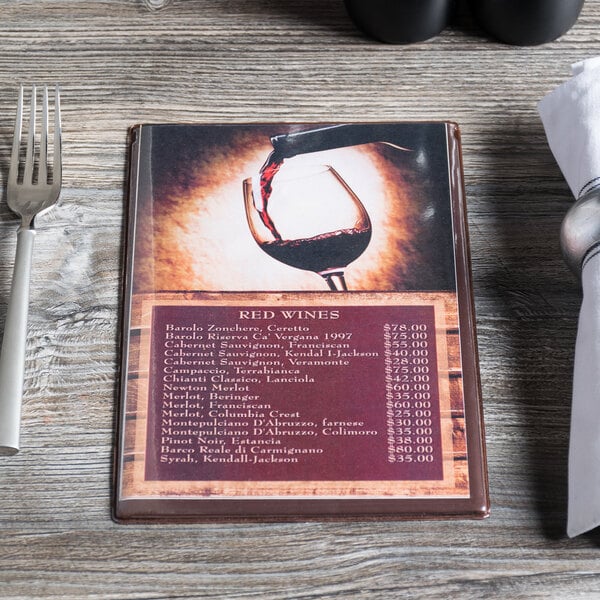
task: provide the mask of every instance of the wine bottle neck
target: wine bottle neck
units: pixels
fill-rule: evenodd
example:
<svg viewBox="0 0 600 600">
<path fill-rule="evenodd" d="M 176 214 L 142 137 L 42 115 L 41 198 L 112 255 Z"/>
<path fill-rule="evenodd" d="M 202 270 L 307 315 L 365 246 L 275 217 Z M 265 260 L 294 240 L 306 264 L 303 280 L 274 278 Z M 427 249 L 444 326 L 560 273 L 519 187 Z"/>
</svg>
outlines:
<svg viewBox="0 0 600 600">
<path fill-rule="evenodd" d="M 313 129 L 308 131 L 279 135 L 271 137 L 274 153 L 282 159 L 290 158 L 296 155 L 376 142 L 390 143 L 388 124 L 342 124 Z M 407 150 L 403 147 L 391 144 L 400 149 Z"/>
</svg>

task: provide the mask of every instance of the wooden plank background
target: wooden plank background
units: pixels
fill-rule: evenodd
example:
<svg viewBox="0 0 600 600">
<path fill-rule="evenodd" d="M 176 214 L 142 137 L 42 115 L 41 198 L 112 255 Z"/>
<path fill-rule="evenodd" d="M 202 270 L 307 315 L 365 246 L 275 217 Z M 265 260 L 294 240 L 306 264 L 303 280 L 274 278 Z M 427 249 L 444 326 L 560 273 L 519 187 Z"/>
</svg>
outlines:
<svg viewBox="0 0 600 600">
<path fill-rule="evenodd" d="M 59 82 L 62 86 L 64 131 L 64 188 L 60 205 L 39 220 L 34 260 L 21 454 L 0 460 L 0 596 L 9 599 L 97 599 L 244 598 L 278 599 L 501 598 L 600 598 L 600 536 L 597 531 L 569 541 L 566 536 L 566 472 L 573 350 L 581 291 L 561 260 L 558 242 L 560 222 L 573 200 L 549 150 L 536 109 L 539 99 L 569 76 L 571 63 L 600 54 L 600 0 L 587 0 L 577 25 L 560 40 L 534 48 L 509 47 L 486 38 L 460 1 L 453 24 L 434 40 L 403 47 L 384 45 L 365 38 L 348 20 L 342 0 L 174 0 L 162 10 L 152 12 L 139 0 L 0 0 L 0 182 L 4 190 L 18 83 Z M 274 121 L 287 119 L 311 121 L 451 119 L 461 124 L 492 500 L 492 517 L 482 522 L 387 522 L 125 526 L 113 524 L 110 512 L 123 234 L 127 128 L 138 122 L 201 122 Z M 4 318 L 14 254 L 16 219 L 8 210 L 3 190 L 0 205 L 0 321 Z"/>
<path fill-rule="evenodd" d="M 340 299 L 329 292 L 312 296 L 311 300 L 294 293 L 228 293 L 226 298 L 217 293 L 164 292 L 153 294 L 134 294 L 132 298 L 126 384 L 126 408 L 118 417 L 123 432 L 122 472 L 118 478 L 123 499 L 163 496 L 218 496 L 250 496 L 313 496 L 379 495 L 428 497 L 459 496 L 469 498 L 470 493 L 466 450 L 465 415 L 456 294 L 448 292 L 380 293 L 356 292 Z M 152 307 L 189 305 L 194 307 L 216 305 L 245 306 L 296 306 L 303 303 L 307 306 L 397 306 L 418 305 L 435 307 L 437 360 L 435 364 L 438 372 L 441 443 L 444 466 L 443 481 L 306 481 L 198 480 L 147 481 L 145 475 L 148 419 L 151 404 L 150 383 Z M 473 434 L 476 438 L 477 407 L 473 407 Z M 479 464 L 473 451 L 473 468 Z"/>
</svg>

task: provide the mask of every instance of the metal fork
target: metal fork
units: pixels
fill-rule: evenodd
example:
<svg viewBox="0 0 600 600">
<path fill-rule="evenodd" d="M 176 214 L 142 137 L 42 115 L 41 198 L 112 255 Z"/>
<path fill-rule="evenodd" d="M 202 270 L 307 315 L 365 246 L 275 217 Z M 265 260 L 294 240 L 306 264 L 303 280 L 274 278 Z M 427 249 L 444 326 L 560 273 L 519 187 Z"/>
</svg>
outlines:
<svg viewBox="0 0 600 600">
<path fill-rule="evenodd" d="M 22 218 L 17 233 L 17 243 L 13 277 L 0 356 L 0 455 L 11 455 L 19 452 L 19 442 L 22 398 L 23 392 L 30 276 L 35 235 L 34 219 L 56 203 L 60 194 L 62 175 L 60 103 L 58 85 L 54 89 L 54 116 L 52 152 L 53 159 L 50 169 L 48 163 L 49 113 L 49 99 L 48 88 L 44 85 L 40 133 L 36 133 L 37 91 L 36 86 L 32 86 L 28 133 L 24 162 L 21 157 L 21 140 L 23 113 L 23 86 L 20 86 L 13 144 L 7 183 L 7 203 L 11 210 Z"/>
</svg>

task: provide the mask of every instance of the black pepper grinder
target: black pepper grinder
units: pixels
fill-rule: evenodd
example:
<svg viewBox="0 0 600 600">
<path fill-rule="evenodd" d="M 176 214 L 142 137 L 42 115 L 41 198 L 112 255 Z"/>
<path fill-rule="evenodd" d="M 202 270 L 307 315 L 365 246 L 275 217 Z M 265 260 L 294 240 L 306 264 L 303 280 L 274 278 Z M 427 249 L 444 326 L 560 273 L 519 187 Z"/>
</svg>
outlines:
<svg viewBox="0 0 600 600">
<path fill-rule="evenodd" d="M 556 39 L 568 31 L 574 24 L 578 18 L 585 0 L 470 0 L 471 9 L 477 21 L 485 31 L 504 43 L 522 46 L 531 46 L 546 43 Z"/>
<path fill-rule="evenodd" d="M 407 44 L 426 40 L 440 33 L 448 24 L 454 0 L 344 0 L 347 12 L 358 28 L 379 41 L 396 44 Z"/>
</svg>

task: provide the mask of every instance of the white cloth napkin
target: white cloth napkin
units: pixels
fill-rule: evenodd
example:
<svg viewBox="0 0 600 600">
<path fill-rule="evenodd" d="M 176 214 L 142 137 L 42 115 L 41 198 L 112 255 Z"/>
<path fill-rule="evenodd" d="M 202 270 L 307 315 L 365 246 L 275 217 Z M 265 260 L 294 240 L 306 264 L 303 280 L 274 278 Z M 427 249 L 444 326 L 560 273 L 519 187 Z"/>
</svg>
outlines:
<svg viewBox="0 0 600 600">
<path fill-rule="evenodd" d="M 582 273 L 583 301 L 580 314 L 575 353 L 569 458 L 569 499 L 567 533 L 571 537 L 581 534 L 600 525 L 600 253 L 595 249 L 587 257 Z M 575 198 L 580 197 L 600 185 L 600 56 L 573 65 L 571 78 L 541 100 L 538 107 L 550 147 Z"/>
<path fill-rule="evenodd" d="M 584 533 L 600 524 L 600 272 L 600 253 L 596 253 L 592 258 L 587 260 L 582 273 L 583 297 L 576 343 L 571 420 L 571 431 L 569 455 L 569 498 L 567 532 L 571 537 Z"/>
</svg>

